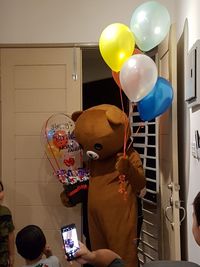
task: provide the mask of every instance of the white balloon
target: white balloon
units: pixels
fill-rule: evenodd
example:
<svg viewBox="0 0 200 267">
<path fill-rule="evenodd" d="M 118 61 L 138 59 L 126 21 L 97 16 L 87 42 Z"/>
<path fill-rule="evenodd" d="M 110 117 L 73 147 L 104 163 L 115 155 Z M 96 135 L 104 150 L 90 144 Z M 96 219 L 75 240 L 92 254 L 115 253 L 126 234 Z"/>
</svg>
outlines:
<svg viewBox="0 0 200 267">
<path fill-rule="evenodd" d="M 131 56 L 123 65 L 120 72 L 120 80 L 121 86 L 124 92 L 131 102 L 137 102 L 139 101 L 147 95 L 153 88 L 156 83 L 158 75 L 158 73 L 157 68 L 155 63 L 150 57 L 143 54 L 137 54 L 132 56 Z"/>
</svg>

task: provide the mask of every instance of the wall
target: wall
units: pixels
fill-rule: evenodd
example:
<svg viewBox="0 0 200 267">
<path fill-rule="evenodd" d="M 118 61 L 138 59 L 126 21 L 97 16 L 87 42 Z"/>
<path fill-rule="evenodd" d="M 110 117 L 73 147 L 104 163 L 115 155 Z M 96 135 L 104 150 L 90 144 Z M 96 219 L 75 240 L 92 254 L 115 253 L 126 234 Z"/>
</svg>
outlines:
<svg viewBox="0 0 200 267">
<path fill-rule="evenodd" d="M 188 169 L 189 176 L 188 174 L 185 182 L 186 188 L 187 214 L 187 239 L 188 259 L 195 262 L 199 263 L 200 261 L 199 247 L 195 242 L 191 231 L 192 227 L 192 210 L 193 212 L 192 203 L 194 198 L 198 191 L 200 191 L 200 181 L 199 177 L 200 169 L 200 162 L 191 156 L 191 149 L 192 143 L 195 139 L 194 132 L 196 130 L 200 130 L 200 111 L 199 108 L 191 109 L 184 112 L 184 119 L 186 123 L 187 119 L 187 115 L 189 115 L 189 122 L 190 126 L 189 135 L 189 142 L 184 144 L 185 146 L 185 151 L 188 151 L 189 155 L 189 161 L 186 160 L 186 162 L 191 162 L 182 168 Z M 176 0 L 177 24 L 177 39 L 179 40 L 182 34 L 184 24 L 187 17 L 188 21 L 188 51 L 197 39 L 200 39 L 199 16 L 200 4 L 199 0 L 194 0 L 188 1 L 184 0 Z M 186 128 L 182 128 L 182 131 L 186 132 Z M 187 152 L 185 155 L 185 159 L 188 157 Z"/>
<path fill-rule="evenodd" d="M 121 1 L 109 0 L 111 1 L 104 0 L 100 1 L 86 0 L 83 1 L 79 0 L 28 0 L 0 0 L 0 44 L 25 43 L 85 43 L 98 42 L 100 34 L 105 27 L 114 22 L 120 22 L 129 25 L 131 17 L 135 7 L 146 1 L 136 0 L 125 0 Z M 174 0 L 160 0 L 169 10 L 173 21 L 174 13 Z"/>
</svg>

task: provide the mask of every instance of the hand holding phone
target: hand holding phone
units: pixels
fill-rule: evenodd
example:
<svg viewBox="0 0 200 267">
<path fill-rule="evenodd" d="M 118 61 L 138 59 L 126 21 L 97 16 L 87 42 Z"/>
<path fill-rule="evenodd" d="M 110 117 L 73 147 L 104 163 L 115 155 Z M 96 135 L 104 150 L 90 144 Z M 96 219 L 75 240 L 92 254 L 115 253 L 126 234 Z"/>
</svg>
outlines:
<svg viewBox="0 0 200 267">
<path fill-rule="evenodd" d="M 80 249 L 79 244 L 76 227 L 74 223 L 72 224 L 61 227 L 61 232 L 64 248 L 66 256 L 68 261 L 71 261 L 75 259 L 75 254 L 78 249 Z"/>
</svg>

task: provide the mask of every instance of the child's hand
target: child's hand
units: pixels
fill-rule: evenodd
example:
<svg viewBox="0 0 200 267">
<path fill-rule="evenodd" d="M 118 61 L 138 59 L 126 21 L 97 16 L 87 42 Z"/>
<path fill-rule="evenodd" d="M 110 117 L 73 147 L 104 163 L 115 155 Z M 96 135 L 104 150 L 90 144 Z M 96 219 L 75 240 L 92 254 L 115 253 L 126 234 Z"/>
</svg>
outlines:
<svg viewBox="0 0 200 267">
<path fill-rule="evenodd" d="M 47 258 L 53 255 L 51 250 L 49 246 L 46 246 L 43 252 Z"/>
</svg>

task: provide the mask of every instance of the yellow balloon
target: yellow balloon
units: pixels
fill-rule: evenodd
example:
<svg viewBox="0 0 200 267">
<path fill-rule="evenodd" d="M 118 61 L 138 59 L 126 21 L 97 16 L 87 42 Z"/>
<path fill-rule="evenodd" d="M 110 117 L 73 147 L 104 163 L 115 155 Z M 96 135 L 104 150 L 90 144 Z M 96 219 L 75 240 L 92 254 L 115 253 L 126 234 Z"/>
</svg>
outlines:
<svg viewBox="0 0 200 267">
<path fill-rule="evenodd" d="M 129 27 L 123 24 L 119 23 L 115 23 L 106 27 L 103 31 L 100 37 L 99 42 L 99 46 L 101 54 L 104 60 L 109 67 L 114 71 L 119 72 L 123 64 L 132 54 L 134 50 L 135 46 L 135 41 L 133 33 L 129 28 Z"/>
</svg>

